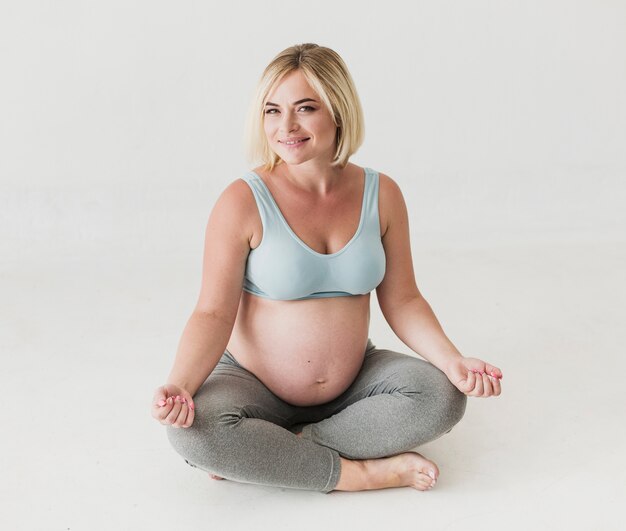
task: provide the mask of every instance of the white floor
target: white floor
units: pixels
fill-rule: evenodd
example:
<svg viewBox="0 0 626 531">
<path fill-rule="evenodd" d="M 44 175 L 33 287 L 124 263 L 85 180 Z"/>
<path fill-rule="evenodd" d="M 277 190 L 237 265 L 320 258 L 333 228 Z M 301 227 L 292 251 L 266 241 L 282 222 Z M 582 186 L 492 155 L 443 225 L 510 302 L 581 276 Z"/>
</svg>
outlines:
<svg viewBox="0 0 626 531">
<path fill-rule="evenodd" d="M 204 473 L 186 465 L 168 444 L 163 427 L 150 417 L 149 406 L 154 388 L 164 381 L 199 285 L 199 264 L 194 260 L 133 254 L 77 256 L 62 260 L 32 254 L 28 260 L 0 262 L 3 434 L 0 440 L 0 530 L 31 530 L 340 529 L 526 530 L 533 529 L 626 530 L 626 517 L 617 509 L 626 499 L 625 345 L 626 287 L 626 243 L 545 243 L 486 247 L 414 245 L 413 252 L 418 285 L 435 310 L 449 336 L 465 355 L 486 359 L 504 370 L 503 393 L 499 398 L 470 399 L 465 417 L 449 434 L 419 449 L 441 467 L 440 481 L 431 493 L 406 488 L 356 493 L 335 492 L 327 494 L 210 480 Z M 376 345 L 408 351 L 384 322 L 373 293 L 371 338 Z"/>
</svg>

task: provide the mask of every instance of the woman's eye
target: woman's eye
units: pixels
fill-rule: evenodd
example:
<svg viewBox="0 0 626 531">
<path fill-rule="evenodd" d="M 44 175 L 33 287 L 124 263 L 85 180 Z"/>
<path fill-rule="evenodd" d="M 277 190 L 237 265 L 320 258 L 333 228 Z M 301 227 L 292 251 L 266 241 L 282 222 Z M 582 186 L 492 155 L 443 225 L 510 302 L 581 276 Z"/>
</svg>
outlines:
<svg viewBox="0 0 626 531">
<path fill-rule="evenodd" d="M 277 109 L 271 108 L 272 109 L 267 109 L 265 112 L 265 114 L 276 114 L 269 111 L 277 111 Z M 301 109 L 314 110 L 316 109 L 310 106 L 303 106 L 298 109 Z"/>
</svg>

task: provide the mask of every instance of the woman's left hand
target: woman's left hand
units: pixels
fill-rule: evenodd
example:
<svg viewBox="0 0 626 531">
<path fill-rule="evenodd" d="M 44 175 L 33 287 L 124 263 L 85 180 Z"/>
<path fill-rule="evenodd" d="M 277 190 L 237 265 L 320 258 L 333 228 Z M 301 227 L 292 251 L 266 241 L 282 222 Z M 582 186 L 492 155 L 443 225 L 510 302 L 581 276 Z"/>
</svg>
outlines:
<svg viewBox="0 0 626 531">
<path fill-rule="evenodd" d="M 460 391 L 469 396 L 478 397 L 500 396 L 501 392 L 501 385 L 502 373 L 500 369 L 481 360 L 474 358 L 469 358 L 461 357 L 451 361 L 444 372 L 448 378 Z"/>
</svg>

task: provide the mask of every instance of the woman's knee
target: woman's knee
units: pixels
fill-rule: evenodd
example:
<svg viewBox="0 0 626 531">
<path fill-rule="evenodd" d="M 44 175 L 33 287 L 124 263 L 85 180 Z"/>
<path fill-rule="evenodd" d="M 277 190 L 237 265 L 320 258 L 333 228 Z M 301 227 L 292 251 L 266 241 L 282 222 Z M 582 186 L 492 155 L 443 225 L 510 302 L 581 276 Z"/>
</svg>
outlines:
<svg viewBox="0 0 626 531">
<path fill-rule="evenodd" d="M 232 436 L 233 428 L 241 418 L 235 418 L 230 414 L 209 416 L 197 416 L 191 426 L 187 428 L 177 428 L 170 425 L 166 427 L 167 436 L 170 443 L 176 452 L 184 458 L 186 462 L 192 466 L 213 472 L 218 470 L 221 463 L 228 461 L 228 456 L 229 440 Z"/>
<path fill-rule="evenodd" d="M 441 370 L 428 362 L 420 360 L 420 366 L 416 367 L 413 375 L 409 374 L 414 383 L 414 391 L 411 395 L 422 405 L 427 405 L 429 415 L 441 433 L 445 433 L 451 430 L 461 419 L 465 413 L 467 398 L 447 377 Z"/>
<path fill-rule="evenodd" d="M 431 364 L 431 373 L 432 385 L 428 391 L 431 395 L 433 402 L 434 410 L 438 415 L 442 423 L 442 429 L 446 432 L 450 431 L 461 419 L 465 413 L 467 401 L 467 396 L 456 387 L 441 370 Z"/>
</svg>

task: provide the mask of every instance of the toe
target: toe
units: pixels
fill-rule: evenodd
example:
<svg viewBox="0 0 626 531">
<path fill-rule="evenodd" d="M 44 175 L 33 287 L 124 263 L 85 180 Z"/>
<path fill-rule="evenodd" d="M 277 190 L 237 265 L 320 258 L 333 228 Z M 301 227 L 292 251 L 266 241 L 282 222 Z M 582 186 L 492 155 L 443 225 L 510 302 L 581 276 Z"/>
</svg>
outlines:
<svg viewBox="0 0 626 531">
<path fill-rule="evenodd" d="M 437 481 L 438 476 L 436 472 L 432 469 L 425 469 L 421 475 L 428 489 L 434 487 Z"/>
<path fill-rule="evenodd" d="M 429 490 L 428 489 L 428 487 L 425 482 L 421 481 L 418 480 L 414 485 L 415 488 L 421 491 Z"/>
<path fill-rule="evenodd" d="M 437 466 L 433 466 L 431 467 L 425 468 L 423 472 L 430 477 L 433 481 L 437 481 L 439 474 L 439 470 L 435 467 Z"/>
<path fill-rule="evenodd" d="M 429 489 L 433 481 L 428 475 L 421 473 L 419 473 L 417 478 L 416 483 L 419 489 L 421 490 L 425 490 Z"/>
</svg>

